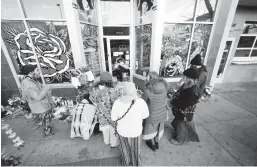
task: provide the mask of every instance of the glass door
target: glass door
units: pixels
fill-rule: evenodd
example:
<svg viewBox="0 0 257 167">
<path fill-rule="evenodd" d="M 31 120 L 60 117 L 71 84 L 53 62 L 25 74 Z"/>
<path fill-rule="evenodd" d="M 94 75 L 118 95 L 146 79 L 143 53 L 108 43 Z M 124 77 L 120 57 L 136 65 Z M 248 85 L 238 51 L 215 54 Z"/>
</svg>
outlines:
<svg viewBox="0 0 257 167">
<path fill-rule="evenodd" d="M 107 45 L 106 43 L 107 49 L 106 60 L 108 60 L 108 64 L 106 61 L 106 69 L 110 72 L 111 72 L 114 77 L 118 77 L 116 78 L 120 81 L 128 80 L 128 79 L 130 75 L 130 43 L 129 39 L 121 39 L 123 38 L 117 39 L 111 38 L 107 38 Z"/>
<path fill-rule="evenodd" d="M 227 67 L 229 58 L 231 54 L 231 47 L 233 46 L 234 40 L 235 39 L 228 39 L 226 43 L 226 46 L 223 52 L 222 58 L 220 64 L 219 63 L 219 68 L 216 78 L 216 83 L 221 83 L 223 79 L 226 68 Z"/>
</svg>

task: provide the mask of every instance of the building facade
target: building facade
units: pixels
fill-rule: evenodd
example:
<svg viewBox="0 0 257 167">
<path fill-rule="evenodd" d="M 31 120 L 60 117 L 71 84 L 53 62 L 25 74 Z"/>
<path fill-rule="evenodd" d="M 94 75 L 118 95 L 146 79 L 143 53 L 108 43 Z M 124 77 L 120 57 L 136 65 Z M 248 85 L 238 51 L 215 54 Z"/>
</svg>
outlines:
<svg viewBox="0 0 257 167">
<path fill-rule="evenodd" d="M 143 88 L 146 77 L 149 71 L 156 71 L 171 84 L 179 81 L 183 72 L 189 66 L 191 58 L 200 53 L 208 71 L 208 84 L 213 87 L 215 83 L 224 82 L 242 82 L 256 81 L 256 38 L 256 15 L 257 11 L 255 7 L 250 7 L 242 5 L 238 7 L 238 0 L 116 0 L 46 0 L 42 1 L 26 0 L 1 0 L 1 6 L 1 59 L 2 103 L 14 93 L 18 93 L 20 84 L 20 69 L 27 64 L 37 65 L 41 72 L 41 79 L 43 84 L 51 84 L 54 95 L 71 98 L 75 97 L 77 93 L 70 83 L 70 69 L 88 66 L 97 77 L 103 71 L 112 72 L 118 60 L 123 60 L 130 70 L 130 79 L 139 86 Z M 234 77 L 237 69 L 237 75 L 241 74 L 241 79 Z M 247 0 L 254 4 L 254 0 Z M 243 75 L 244 71 L 248 76 Z"/>
</svg>

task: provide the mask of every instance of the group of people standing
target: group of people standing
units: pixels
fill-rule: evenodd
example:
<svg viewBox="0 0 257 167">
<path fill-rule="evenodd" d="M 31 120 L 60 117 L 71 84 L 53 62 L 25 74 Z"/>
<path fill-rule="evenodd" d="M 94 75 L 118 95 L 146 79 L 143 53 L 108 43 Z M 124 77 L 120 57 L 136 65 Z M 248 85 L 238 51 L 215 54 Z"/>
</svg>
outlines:
<svg viewBox="0 0 257 167">
<path fill-rule="evenodd" d="M 168 119 L 169 111 L 172 111 L 175 118 L 171 123 L 174 129 L 174 132 L 170 141 L 173 144 L 178 145 L 182 144 L 186 141 L 199 141 L 193 120 L 196 105 L 203 94 L 205 85 L 206 85 L 207 75 L 206 67 L 202 65 L 201 56 L 197 54 L 191 62 L 191 67 L 184 71 L 184 73 L 180 88 L 174 93 L 171 99 L 168 98 L 169 88 L 168 84 L 155 72 L 150 72 L 142 95 L 139 95 L 135 85 L 133 82 L 121 82 L 116 85 L 113 82 L 111 73 L 105 72 L 101 73 L 99 82 L 95 84 L 90 88 L 88 101 L 96 106 L 96 113 L 100 126 L 111 125 L 115 130 L 115 134 L 118 138 L 123 161 L 124 165 L 131 165 L 136 166 L 140 164 L 140 151 L 141 139 L 145 140 L 147 146 L 154 151 L 159 148 L 159 142 L 164 133 L 164 124 Z M 44 99 L 49 99 L 49 87 L 43 88 L 32 78 L 37 77 L 35 69 L 30 66 L 30 68 L 23 70 L 26 76 L 22 82 L 23 95 L 33 109 L 34 101 L 40 101 L 40 104 L 46 109 L 41 116 L 45 123 L 48 119 L 48 112 L 50 107 L 52 106 L 46 105 L 52 103 Z M 45 134 L 51 133 L 51 128 L 46 123 L 45 129 Z M 36 84 L 36 86 L 31 86 L 32 84 Z"/>
</svg>

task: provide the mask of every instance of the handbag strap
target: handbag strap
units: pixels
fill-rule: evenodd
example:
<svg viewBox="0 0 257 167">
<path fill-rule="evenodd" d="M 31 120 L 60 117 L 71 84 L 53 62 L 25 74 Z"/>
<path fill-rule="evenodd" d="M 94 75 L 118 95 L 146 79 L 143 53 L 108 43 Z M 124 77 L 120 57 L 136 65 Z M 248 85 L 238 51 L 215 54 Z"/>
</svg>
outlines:
<svg viewBox="0 0 257 167">
<path fill-rule="evenodd" d="M 127 110 L 123 115 L 123 116 L 118 118 L 115 122 L 115 128 L 114 126 L 115 130 L 115 137 L 117 134 L 117 122 L 124 118 L 127 114 L 131 108 L 135 103 L 137 101 L 133 100 L 132 99 L 132 103 L 131 103 L 129 108 Z"/>
<path fill-rule="evenodd" d="M 135 100 L 132 100 L 132 103 L 131 103 L 129 108 L 127 110 L 122 117 L 119 118 L 115 121 L 117 122 L 124 118 L 134 104 L 135 102 Z"/>
</svg>

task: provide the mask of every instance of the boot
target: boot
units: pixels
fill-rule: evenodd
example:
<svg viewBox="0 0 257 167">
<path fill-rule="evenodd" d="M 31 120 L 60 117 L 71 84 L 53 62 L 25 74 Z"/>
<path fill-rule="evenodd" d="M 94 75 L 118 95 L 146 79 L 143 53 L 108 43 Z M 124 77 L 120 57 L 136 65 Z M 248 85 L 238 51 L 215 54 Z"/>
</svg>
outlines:
<svg viewBox="0 0 257 167">
<path fill-rule="evenodd" d="M 156 148 L 157 149 L 159 149 L 159 144 L 157 136 L 156 138 L 155 136 L 154 140 Z"/>
<path fill-rule="evenodd" d="M 148 140 L 147 139 L 146 144 L 151 150 L 156 151 L 156 147 L 154 143 L 153 145 L 153 142 L 150 140 Z"/>
</svg>

